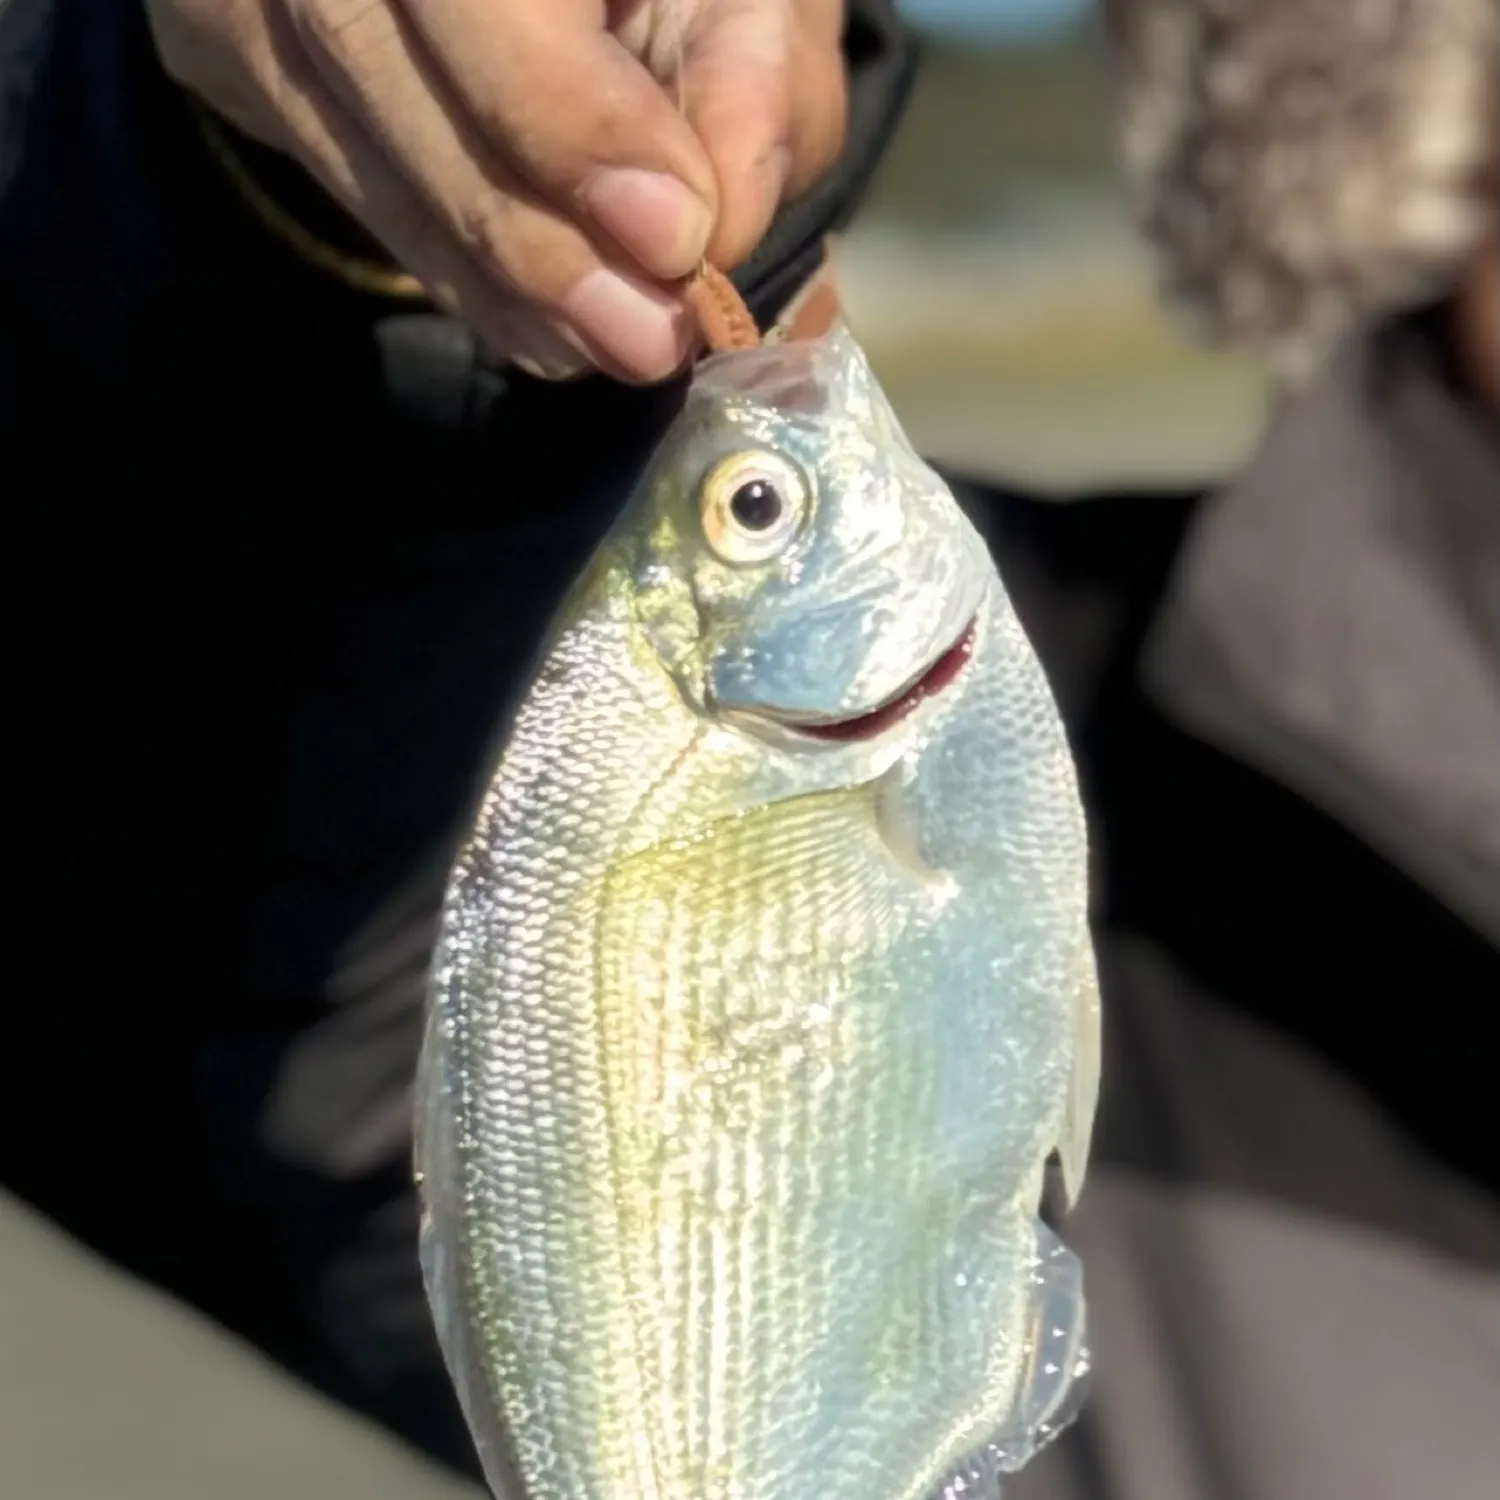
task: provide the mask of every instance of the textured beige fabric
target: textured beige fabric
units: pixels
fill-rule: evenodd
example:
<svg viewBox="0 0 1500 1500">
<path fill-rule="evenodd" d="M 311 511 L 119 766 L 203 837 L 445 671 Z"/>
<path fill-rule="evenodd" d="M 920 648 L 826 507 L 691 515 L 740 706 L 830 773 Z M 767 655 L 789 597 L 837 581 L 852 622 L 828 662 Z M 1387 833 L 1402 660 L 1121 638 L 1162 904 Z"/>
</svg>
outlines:
<svg viewBox="0 0 1500 1500">
<path fill-rule="evenodd" d="M 0 1495 L 6 1500 L 399 1500 L 479 1500 L 481 1492 L 416 1456 L 387 1435 L 302 1387 L 223 1331 L 87 1253 L 7 1195 L 0 1195 Z"/>
<path fill-rule="evenodd" d="M 1414 304 L 1445 284 L 1487 230 L 1493 206 L 1480 182 L 1497 155 L 1497 75 L 1500 71 L 1500 7 L 1495 0 L 1103 0 L 1116 54 L 1122 149 L 1143 230 L 1157 248 L 1171 293 L 1216 335 L 1263 345 L 1289 377 L 1310 373 L 1349 329 Z"/>
</svg>

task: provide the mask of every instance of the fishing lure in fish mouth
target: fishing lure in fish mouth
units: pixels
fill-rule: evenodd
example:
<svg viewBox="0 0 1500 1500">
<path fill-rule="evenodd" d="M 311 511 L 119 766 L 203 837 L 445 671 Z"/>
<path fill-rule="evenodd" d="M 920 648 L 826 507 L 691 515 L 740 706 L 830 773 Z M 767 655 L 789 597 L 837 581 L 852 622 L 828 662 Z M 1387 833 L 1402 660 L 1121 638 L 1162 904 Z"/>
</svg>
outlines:
<svg viewBox="0 0 1500 1500">
<path fill-rule="evenodd" d="M 1070 1198 L 1083 1181 L 1098 1084 L 1099 1006 L 1087 911 L 1087 844 L 1072 760 L 1048 686 L 985 548 L 944 483 L 912 450 L 853 337 L 840 325 L 825 338 L 716 355 L 700 366 L 682 412 L 555 622 L 448 888 L 417 1092 L 423 1271 L 443 1347 L 492 1489 L 532 1500 L 922 1500 L 992 1492 L 1077 1410 L 1087 1360 L 1079 1263 L 1037 1217 L 1046 1165 L 1056 1155 Z"/>
</svg>

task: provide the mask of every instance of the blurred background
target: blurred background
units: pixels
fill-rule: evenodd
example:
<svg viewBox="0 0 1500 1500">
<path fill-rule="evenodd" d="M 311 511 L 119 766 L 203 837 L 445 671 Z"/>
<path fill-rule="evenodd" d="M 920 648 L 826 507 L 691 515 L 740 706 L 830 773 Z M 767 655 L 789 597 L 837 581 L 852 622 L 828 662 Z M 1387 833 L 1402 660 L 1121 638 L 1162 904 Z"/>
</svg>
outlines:
<svg viewBox="0 0 1500 1500">
<path fill-rule="evenodd" d="M 851 316 L 919 450 L 967 469 L 1048 489 L 1205 479 L 1233 468 L 1257 429 L 1265 393 L 1260 370 L 1251 357 L 1196 349 L 1154 296 L 1151 268 L 1132 230 L 1110 139 L 1110 104 L 1095 8 L 1088 0 L 906 0 L 904 10 L 927 37 L 925 64 L 908 115 L 844 253 L 845 293 Z"/>
</svg>

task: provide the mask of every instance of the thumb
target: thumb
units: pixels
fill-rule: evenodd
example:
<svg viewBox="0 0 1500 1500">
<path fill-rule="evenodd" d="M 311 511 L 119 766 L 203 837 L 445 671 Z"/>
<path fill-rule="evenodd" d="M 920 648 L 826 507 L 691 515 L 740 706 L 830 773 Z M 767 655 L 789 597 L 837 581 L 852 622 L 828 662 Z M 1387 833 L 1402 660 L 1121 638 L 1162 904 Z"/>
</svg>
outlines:
<svg viewBox="0 0 1500 1500">
<path fill-rule="evenodd" d="M 794 19 L 790 0 L 759 0 L 755 3 L 725 3 L 701 6 L 682 39 L 682 90 L 684 107 L 714 170 L 718 186 L 718 216 L 707 257 L 721 268 L 731 269 L 746 259 L 770 225 L 792 171 L 793 123 L 792 73 Z"/>
</svg>

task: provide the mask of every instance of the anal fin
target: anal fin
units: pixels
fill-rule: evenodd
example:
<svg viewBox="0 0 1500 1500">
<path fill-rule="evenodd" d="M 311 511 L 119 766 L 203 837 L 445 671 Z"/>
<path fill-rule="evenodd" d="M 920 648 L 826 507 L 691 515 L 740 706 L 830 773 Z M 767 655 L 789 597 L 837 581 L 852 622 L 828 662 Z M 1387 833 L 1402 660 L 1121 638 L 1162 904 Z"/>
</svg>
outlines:
<svg viewBox="0 0 1500 1500">
<path fill-rule="evenodd" d="M 1090 1360 L 1086 1342 L 1086 1315 L 1081 1262 L 1050 1229 L 1038 1221 L 1029 1310 L 1028 1354 L 1010 1416 L 999 1431 L 963 1459 L 932 1491 L 930 1500 L 999 1500 L 1002 1476 L 1018 1471 L 1077 1419 L 1087 1395 Z"/>
</svg>

